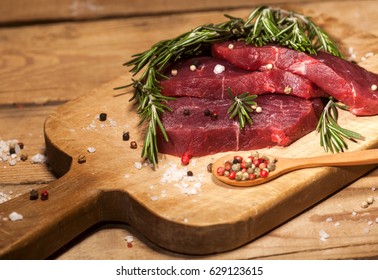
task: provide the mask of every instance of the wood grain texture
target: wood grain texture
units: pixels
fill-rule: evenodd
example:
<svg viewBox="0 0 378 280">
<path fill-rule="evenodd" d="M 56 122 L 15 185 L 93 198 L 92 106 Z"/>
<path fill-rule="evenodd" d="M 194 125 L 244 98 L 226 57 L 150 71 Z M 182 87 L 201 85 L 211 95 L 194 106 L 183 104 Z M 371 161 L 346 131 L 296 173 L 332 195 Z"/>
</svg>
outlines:
<svg viewBox="0 0 378 280">
<path fill-rule="evenodd" d="M 144 131 L 139 125 L 133 104 L 128 101 L 132 92 L 126 91 L 124 95 L 115 96 L 112 89 L 124 78 L 122 77 L 60 107 L 48 117 L 44 127 L 49 163 L 55 172 L 64 176 L 47 187 L 51 197 L 47 202 L 31 202 L 26 194 L 5 203 L 1 209 L 5 212 L 15 211 L 25 215 L 23 221 L 2 223 L 2 232 L 0 236 L 1 258 L 26 259 L 45 258 L 91 226 L 104 221 L 126 222 L 158 246 L 174 252 L 199 255 L 219 253 L 235 249 L 257 238 L 327 197 L 376 166 L 376 165 L 337 168 L 325 167 L 299 170 L 282 176 L 259 187 L 247 188 L 232 188 L 214 179 L 206 166 L 221 154 L 192 159 L 195 164 L 183 168 L 178 157 L 161 155 L 159 167 L 155 169 L 144 165 L 140 158 L 140 146 L 143 142 Z M 366 140 L 350 146 L 350 150 L 378 148 L 378 117 L 357 118 L 344 111 L 339 120 L 353 130 L 357 127 Z M 270 148 L 268 153 L 281 157 L 320 155 L 324 153 L 320 147 L 315 133 L 311 133 L 285 148 Z M 139 143 L 139 149 L 131 149 L 128 141 L 122 141 L 122 133 L 126 129 L 130 132 L 131 140 Z M 174 164 L 176 168 L 170 176 L 183 171 L 183 176 L 166 182 L 162 181 Z M 97 116 L 102 112 L 108 113 L 108 120 L 102 123 Z M 80 164 L 77 160 L 80 155 L 86 155 L 86 162 Z M 186 177 L 187 168 L 194 173 L 194 177 Z M 94 153 L 88 153 L 88 147 L 96 148 Z"/>
<path fill-rule="evenodd" d="M 177 17 L 187 20 L 188 24 L 183 27 L 165 25 L 164 32 L 147 32 L 154 28 L 152 22 L 166 18 L 167 24 L 172 15 L 141 17 L 132 24 L 134 18 L 72 23 L 68 22 L 8 28 L 0 28 L 1 75 L 2 85 L 0 91 L 2 104 L 6 104 L 0 110 L 1 121 L 0 134 L 2 139 L 17 138 L 27 143 L 27 147 L 39 152 L 44 146 L 42 128 L 45 117 L 52 111 L 44 111 L 45 106 L 36 106 L 34 110 L 21 111 L 17 108 L 12 108 L 10 104 L 19 103 L 54 104 L 60 100 L 65 101 L 77 97 L 125 72 L 121 65 L 134 50 L 145 48 L 166 34 L 171 37 L 194 24 L 202 24 L 212 13 L 208 12 L 200 13 L 196 12 L 187 16 L 183 14 Z M 238 249 L 225 253 L 199 256 L 176 254 L 158 247 L 149 241 L 128 225 L 120 224 L 109 224 L 92 229 L 63 247 L 52 257 L 62 259 L 183 259 L 189 258 L 212 259 L 262 259 L 303 259 L 377 258 L 377 227 L 374 221 L 377 216 L 377 207 L 375 203 L 367 209 L 361 209 L 360 204 L 370 195 L 377 196 L 372 189 L 376 187 L 377 173 L 373 172 L 314 207 L 258 239 Z M 378 8 L 373 1 L 343 1 L 342 7 L 331 0 L 321 3 L 294 5 L 292 7 L 310 14 L 337 38 L 357 32 L 363 33 L 364 39 L 357 41 L 351 36 L 344 47 L 354 47 L 359 63 L 366 53 L 375 49 L 375 45 L 370 43 L 377 35 L 377 21 L 373 20 Z M 32 165 L 28 162 L 22 167 L 18 165 L 12 168 L 2 164 L 2 168 L 0 190 L 14 197 L 35 187 L 43 188 L 54 179 L 46 165 Z M 129 45 L 124 34 L 125 29 L 142 46 L 138 49 L 136 45 Z M 128 248 L 124 239 L 124 235 L 133 235 L 135 240 L 132 248 Z M 323 228 L 331 235 L 326 242 L 319 240 L 319 232 Z M 369 59 L 361 65 L 374 68 L 378 67 L 376 61 Z M 86 59 L 86 53 L 96 53 L 96 59 Z M 141 20 L 146 24 L 145 28 L 135 26 Z M 222 13 L 215 12 L 216 19 L 223 19 Z M 240 16 L 245 16 L 246 10 L 240 10 Z M 334 222 L 325 222 L 326 218 L 333 218 Z M 341 22 L 349 28 L 339 28 Z M 40 56 L 33 56 L 37 49 Z M 136 36 L 142 32 L 147 36 Z M 43 72 L 50 74 L 43 78 Z M 0 213 L 2 218 L 7 213 Z M 356 210 L 356 216 L 351 215 Z M 101 63 L 95 64 L 95 60 Z"/>
<path fill-rule="evenodd" d="M 249 7 L 264 4 L 275 4 L 281 1 L 273 0 L 267 0 L 263 1 L 257 0 L 237 0 L 232 2 L 225 0 L 214 1 L 208 0 L 181 1 L 165 0 L 148 0 L 136 1 L 114 0 L 107 1 L 103 0 L 63 0 L 59 1 L 37 0 L 30 1 L 16 0 L 3 0 L 0 12 L 0 23 L 8 23 L 38 21 L 64 20 L 81 19 L 92 19 L 105 17 L 126 16 L 132 16 L 150 14 L 158 14 L 190 12 L 205 10 L 214 10 L 235 8 L 248 6 Z M 293 2 L 314 2 L 314 0 L 294 0 Z"/>
</svg>

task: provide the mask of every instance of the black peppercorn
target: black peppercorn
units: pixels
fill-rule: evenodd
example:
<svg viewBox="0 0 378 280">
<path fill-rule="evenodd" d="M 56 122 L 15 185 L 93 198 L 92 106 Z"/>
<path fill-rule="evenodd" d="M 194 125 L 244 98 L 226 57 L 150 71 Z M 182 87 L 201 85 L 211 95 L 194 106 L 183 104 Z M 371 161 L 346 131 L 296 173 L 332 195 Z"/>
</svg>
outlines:
<svg viewBox="0 0 378 280">
<path fill-rule="evenodd" d="M 188 171 L 187 174 L 187 176 L 193 176 L 193 172 L 192 171 Z"/>
<path fill-rule="evenodd" d="M 122 136 L 123 141 L 128 141 L 130 138 L 128 130 L 127 132 L 124 132 Z"/>
<path fill-rule="evenodd" d="M 241 162 L 237 159 L 233 159 L 232 163 L 235 164 L 237 164 Z"/>
<path fill-rule="evenodd" d="M 207 166 L 207 171 L 211 173 L 212 171 L 212 167 L 213 163 L 209 163 Z"/>
<path fill-rule="evenodd" d="M 16 148 L 12 147 L 9 149 L 9 153 L 12 154 L 16 154 L 15 149 Z"/>
<path fill-rule="evenodd" d="M 34 200 L 38 199 L 39 195 L 38 191 L 33 189 L 33 190 L 30 191 L 30 200 Z"/>
<path fill-rule="evenodd" d="M 184 109 L 183 114 L 186 116 L 190 115 L 190 113 L 189 109 Z"/>
<path fill-rule="evenodd" d="M 210 116 L 212 120 L 216 120 L 218 117 L 218 113 L 215 111 L 211 112 L 211 115 Z"/>
<path fill-rule="evenodd" d="M 205 117 L 206 116 L 210 116 L 211 112 L 209 109 L 206 109 L 204 112 Z"/>
<path fill-rule="evenodd" d="M 106 121 L 107 117 L 107 114 L 105 113 L 101 113 L 99 116 L 100 121 Z"/>
<path fill-rule="evenodd" d="M 79 155 L 78 158 L 78 163 L 80 163 L 81 164 L 86 162 L 86 156 L 84 155 Z"/>
</svg>

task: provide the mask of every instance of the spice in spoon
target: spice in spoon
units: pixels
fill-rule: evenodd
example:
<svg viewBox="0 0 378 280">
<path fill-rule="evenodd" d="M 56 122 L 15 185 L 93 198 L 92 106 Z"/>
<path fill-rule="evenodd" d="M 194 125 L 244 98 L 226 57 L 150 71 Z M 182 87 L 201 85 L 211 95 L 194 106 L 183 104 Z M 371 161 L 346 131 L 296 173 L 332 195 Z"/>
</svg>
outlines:
<svg viewBox="0 0 378 280">
<path fill-rule="evenodd" d="M 240 181 L 249 180 L 253 180 L 257 178 L 267 178 L 269 175 L 269 173 L 275 170 L 277 159 L 275 158 L 270 158 L 266 156 L 262 155 L 261 156 L 258 152 L 254 152 L 244 160 L 240 155 L 236 155 L 231 159 L 227 161 L 221 166 L 217 168 L 217 175 L 227 177 L 232 180 Z"/>
</svg>

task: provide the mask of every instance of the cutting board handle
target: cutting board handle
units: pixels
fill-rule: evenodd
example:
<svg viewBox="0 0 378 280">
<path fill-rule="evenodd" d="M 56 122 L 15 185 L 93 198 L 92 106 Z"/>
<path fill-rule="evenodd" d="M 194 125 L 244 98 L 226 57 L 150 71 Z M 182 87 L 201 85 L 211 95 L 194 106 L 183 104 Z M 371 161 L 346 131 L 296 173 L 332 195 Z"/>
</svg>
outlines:
<svg viewBox="0 0 378 280">
<path fill-rule="evenodd" d="M 0 205 L 0 214 L 3 218 L 0 221 L 0 259 L 44 259 L 66 244 L 80 233 L 102 220 L 100 208 L 98 206 L 101 199 L 101 193 L 97 188 L 93 187 L 97 180 L 91 180 L 89 174 L 70 171 L 65 175 L 49 184 L 44 190 L 48 191 L 49 196 L 47 200 L 41 200 L 41 191 L 40 196 L 37 200 L 31 200 L 29 193 L 17 197 Z M 22 220 L 12 221 L 7 218 L 13 211 L 23 216 Z"/>
</svg>

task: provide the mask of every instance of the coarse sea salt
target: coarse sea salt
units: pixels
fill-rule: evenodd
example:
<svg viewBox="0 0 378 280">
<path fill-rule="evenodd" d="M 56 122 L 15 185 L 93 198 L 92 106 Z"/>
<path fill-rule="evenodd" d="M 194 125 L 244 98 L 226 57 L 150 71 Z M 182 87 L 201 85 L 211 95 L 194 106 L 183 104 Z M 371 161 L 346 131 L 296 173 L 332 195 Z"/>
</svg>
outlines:
<svg viewBox="0 0 378 280">
<path fill-rule="evenodd" d="M 20 214 L 16 212 L 11 212 L 13 213 L 9 214 L 9 219 L 12 221 L 16 221 L 24 219 L 22 218 L 24 217 Z"/>
<path fill-rule="evenodd" d="M 139 170 L 142 168 L 142 163 L 140 162 L 135 162 L 134 165 L 135 168 Z"/>
<path fill-rule="evenodd" d="M 162 176 L 160 180 L 160 184 L 171 183 L 175 183 L 174 186 L 181 190 L 182 193 L 188 195 L 188 196 L 198 194 L 199 191 L 205 178 L 204 174 L 200 173 L 192 176 L 187 175 L 188 171 L 187 167 L 179 168 L 175 163 L 169 163 L 168 167 Z"/>
<path fill-rule="evenodd" d="M 10 196 L 9 196 L 6 194 L 2 192 L 0 192 L 0 204 L 5 202 L 9 200 L 10 200 Z"/>
<path fill-rule="evenodd" d="M 214 68 L 213 72 L 215 73 L 213 74 L 220 74 L 225 71 L 225 67 L 223 65 L 217 64 Z"/>
<path fill-rule="evenodd" d="M 124 240 L 129 243 L 132 243 L 134 240 L 133 236 L 129 235 L 125 236 Z"/>
<path fill-rule="evenodd" d="M 325 241 L 331 236 L 326 232 L 324 230 L 320 230 L 319 232 L 320 240 Z"/>
<path fill-rule="evenodd" d="M 96 152 L 96 148 L 94 147 L 88 147 L 87 150 L 89 153 L 93 153 Z"/>
<path fill-rule="evenodd" d="M 33 155 L 31 159 L 31 163 L 35 164 L 39 163 L 37 164 L 42 164 L 47 162 L 47 157 L 44 155 L 40 153 L 36 153 L 38 154 Z"/>
</svg>

